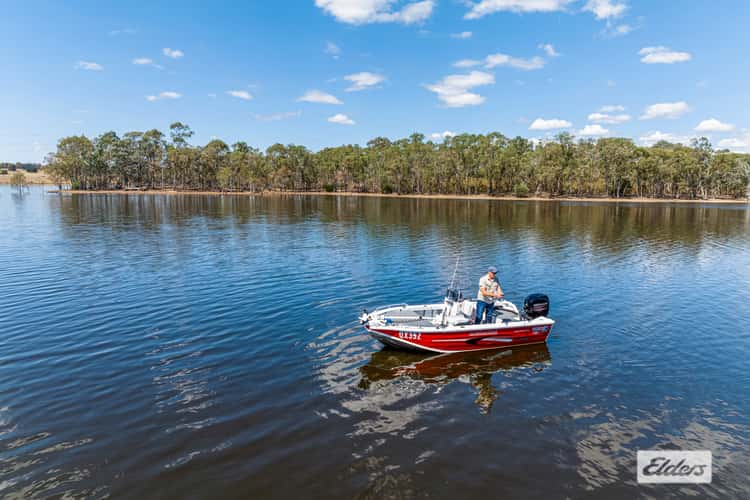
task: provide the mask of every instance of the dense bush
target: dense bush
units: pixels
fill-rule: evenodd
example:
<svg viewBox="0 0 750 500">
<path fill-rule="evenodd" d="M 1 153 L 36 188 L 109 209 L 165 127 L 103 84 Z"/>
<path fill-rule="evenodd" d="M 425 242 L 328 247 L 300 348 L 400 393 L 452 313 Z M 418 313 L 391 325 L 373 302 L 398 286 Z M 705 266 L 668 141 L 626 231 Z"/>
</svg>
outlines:
<svg viewBox="0 0 750 500">
<path fill-rule="evenodd" d="M 529 189 L 528 187 L 525 183 L 521 182 L 517 184 L 516 184 L 514 188 L 514 192 L 515 196 L 522 197 L 526 197 L 529 193 Z"/>
</svg>

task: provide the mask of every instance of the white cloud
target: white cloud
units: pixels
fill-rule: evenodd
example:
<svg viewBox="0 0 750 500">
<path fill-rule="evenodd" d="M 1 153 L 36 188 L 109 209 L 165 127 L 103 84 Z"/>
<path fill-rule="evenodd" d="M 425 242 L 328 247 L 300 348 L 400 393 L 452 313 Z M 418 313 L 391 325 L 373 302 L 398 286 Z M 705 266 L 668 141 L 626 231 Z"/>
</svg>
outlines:
<svg viewBox="0 0 750 500">
<path fill-rule="evenodd" d="M 481 61 L 470 59 L 463 59 L 454 63 L 453 66 L 459 68 L 468 68 L 477 66 L 481 64 Z"/>
<path fill-rule="evenodd" d="M 302 96 L 297 99 L 298 102 L 306 102 L 328 104 L 334 104 L 339 105 L 344 103 L 333 95 L 317 90 L 309 90 Z"/>
<path fill-rule="evenodd" d="M 599 107 L 599 112 L 606 113 L 625 111 L 625 107 L 621 105 L 605 105 L 600 108 Z"/>
<path fill-rule="evenodd" d="M 333 123 L 347 125 L 353 125 L 356 123 L 350 118 L 344 114 L 339 113 L 328 118 L 327 121 Z"/>
<path fill-rule="evenodd" d="M 385 77 L 383 75 L 367 72 L 361 72 L 345 76 L 344 78 L 353 84 L 345 90 L 348 91 L 359 91 L 374 88 L 380 83 L 384 81 Z"/>
<path fill-rule="evenodd" d="M 718 146 L 719 148 L 726 149 L 737 152 L 746 153 L 750 152 L 750 130 L 743 130 L 740 136 L 736 137 L 729 138 L 719 141 Z"/>
<path fill-rule="evenodd" d="M 433 140 L 444 140 L 451 137 L 455 137 L 457 135 L 456 133 L 452 131 L 447 130 L 441 133 L 439 132 L 430 134 L 430 138 Z"/>
<path fill-rule="evenodd" d="M 642 120 L 647 120 L 659 118 L 664 118 L 675 119 L 690 111 L 690 109 L 687 103 L 683 101 L 678 102 L 664 103 L 659 103 L 648 106 L 644 111 L 644 114 L 639 118 Z"/>
<path fill-rule="evenodd" d="M 253 97 L 249 92 L 242 90 L 230 90 L 225 92 L 227 93 L 225 94 L 244 100 L 249 100 L 253 99 Z"/>
<path fill-rule="evenodd" d="M 146 100 L 154 102 L 153 101 L 164 99 L 178 99 L 182 97 L 182 95 L 176 92 L 170 91 L 160 92 L 158 95 L 150 95 L 146 96 Z"/>
<path fill-rule="evenodd" d="M 587 124 L 584 128 L 578 131 L 578 135 L 585 137 L 604 136 L 609 134 L 609 130 L 597 124 Z"/>
<path fill-rule="evenodd" d="M 405 24 L 412 24 L 424 21 L 431 16 L 434 6 L 434 0 L 425 0 L 409 3 L 401 9 L 396 11 L 391 10 L 395 0 L 315 0 L 315 5 L 334 17 L 340 22 L 351 24 L 360 24 L 394 22 Z"/>
<path fill-rule="evenodd" d="M 566 120 L 558 119 L 550 119 L 536 118 L 532 123 L 529 128 L 529 130 L 551 130 L 571 127 L 572 123 Z"/>
<path fill-rule="evenodd" d="M 477 71 L 473 71 L 467 74 L 453 75 L 449 75 L 445 77 L 439 82 L 426 86 L 427 89 L 436 93 L 439 99 L 448 107 L 461 107 L 478 105 L 484 102 L 485 98 L 478 94 L 468 91 L 475 87 L 487 85 L 495 83 L 494 75 L 485 72 Z"/>
<path fill-rule="evenodd" d="M 293 112 L 285 112 L 277 113 L 266 115 L 255 114 L 254 116 L 256 120 L 263 122 L 267 122 L 278 121 L 289 119 L 296 118 L 302 115 L 302 111 L 297 111 Z"/>
<path fill-rule="evenodd" d="M 631 116 L 626 114 L 611 115 L 611 114 L 596 112 L 598 113 L 592 113 L 588 115 L 588 120 L 595 123 L 615 124 L 624 123 L 631 120 Z"/>
<path fill-rule="evenodd" d="M 342 51 L 341 50 L 339 46 L 334 43 L 330 41 L 328 41 L 324 50 L 325 53 L 332 56 L 334 59 L 338 59 Z"/>
<path fill-rule="evenodd" d="M 560 55 L 555 49 L 553 45 L 551 44 L 539 44 L 538 48 L 542 49 L 546 52 L 548 56 L 552 57 L 556 57 Z"/>
<path fill-rule="evenodd" d="M 501 11 L 510 11 L 518 13 L 531 12 L 550 12 L 563 10 L 572 0 L 483 0 L 471 4 L 471 9 L 464 16 L 465 19 L 477 19 L 489 14 Z"/>
<path fill-rule="evenodd" d="M 162 51 L 165 56 L 176 59 L 184 56 L 184 54 L 181 50 L 168 48 L 163 48 Z"/>
<path fill-rule="evenodd" d="M 623 36 L 628 34 L 634 30 L 634 27 L 628 24 L 623 24 L 615 26 L 609 28 L 608 33 L 611 37 Z"/>
<path fill-rule="evenodd" d="M 218 96 L 214 93 L 210 93 L 206 95 L 209 96 L 207 97 L 214 99 Z"/>
<path fill-rule="evenodd" d="M 621 15 L 627 8 L 627 3 L 610 0 L 589 0 L 587 4 L 584 6 L 583 10 L 592 12 L 598 20 L 602 20 L 611 18 L 615 18 Z"/>
<path fill-rule="evenodd" d="M 76 69 L 81 69 L 91 71 L 101 71 L 105 68 L 99 64 L 94 62 L 86 61 L 79 61 L 76 65 Z"/>
<path fill-rule="evenodd" d="M 660 141 L 666 141 L 672 143 L 688 144 L 692 138 L 688 136 L 681 136 L 670 133 L 666 133 L 659 131 L 653 131 L 639 138 L 640 143 L 645 146 L 651 146 Z"/>
<path fill-rule="evenodd" d="M 151 66 L 158 69 L 162 69 L 164 68 L 160 65 L 156 64 L 152 59 L 143 57 L 144 58 L 137 58 L 132 60 L 132 64 L 136 65 L 140 65 Z"/>
<path fill-rule="evenodd" d="M 462 31 L 464 32 L 450 34 L 452 38 L 461 39 L 467 39 L 472 37 L 473 33 L 470 31 Z"/>
<path fill-rule="evenodd" d="M 648 64 L 672 64 L 680 62 L 685 62 L 691 60 L 691 53 L 672 51 L 670 48 L 662 46 L 658 46 L 656 47 L 645 47 L 640 50 L 638 55 L 642 55 L 641 62 Z"/>
<path fill-rule="evenodd" d="M 703 120 L 696 126 L 694 130 L 700 132 L 729 132 L 735 129 L 734 125 L 720 122 L 720 121 L 714 118 L 710 118 L 712 119 Z"/>
<path fill-rule="evenodd" d="M 517 58 L 500 53 L 487 56 L 485 63 L 485 68 L 492 68 L 498 66 L 510 66 L 518 69 L 527 70 L 534 70 L 543 68 L 546 62 L 540 57 L 536 56 L 530 59 Z"/>
</svg>

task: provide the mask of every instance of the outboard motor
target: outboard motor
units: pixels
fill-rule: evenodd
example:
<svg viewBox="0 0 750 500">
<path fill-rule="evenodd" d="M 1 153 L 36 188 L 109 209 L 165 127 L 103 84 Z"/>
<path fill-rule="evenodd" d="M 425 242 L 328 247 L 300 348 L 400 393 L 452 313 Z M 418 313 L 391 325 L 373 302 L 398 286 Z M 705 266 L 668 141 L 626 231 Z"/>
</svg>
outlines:
<svg viewBox="0 0 750 500">
<path fill-rule="evenodd" d="M 547 316 L 549 312 L 549 299 L 547 295 L 539 293 L 535 293 L 527 296 L 524 301 L 524 311 L 527 316 L 532 319 L 538 317 Z"/>
</svg>

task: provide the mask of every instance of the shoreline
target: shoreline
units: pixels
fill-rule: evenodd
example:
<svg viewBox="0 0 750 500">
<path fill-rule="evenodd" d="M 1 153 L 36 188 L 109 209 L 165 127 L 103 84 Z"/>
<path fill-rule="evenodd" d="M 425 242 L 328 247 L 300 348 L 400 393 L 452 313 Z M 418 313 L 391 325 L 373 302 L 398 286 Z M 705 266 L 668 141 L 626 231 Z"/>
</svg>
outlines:
<svg viewBox="0 0 750 500">
<path fill-rule="evenodd" d="M 554 197 L 544 197 L 538 196 L 520 197 L 509 195 L 494 196 L 488 195 L 432 194 L 393 194 L 345 192 L 305 191 L 268 191 L 252 192 L 248 191 L 236 192 L 204 191 L 156 190 L 61 190 L 55 189 L 47 191 L 49 193 L 95 195 L 132 195 L 141 196 L 158 195 L 177 196 L 181 195 L 196 196 L 229 196 L 240 197 L 247 196 L 270 197 L 301 196 L 373 197 L 386 198 L 415 199 L 473 200 L 488 201 L 486 200 L 505 201 L 583 202 L 590 203 L 667 203 L 700 204 L 707 203 L 745 205 L 750 204 L 750 199 L 699 199 L 643 198 L 575 197 L 568 196 Z"/>
</svg>

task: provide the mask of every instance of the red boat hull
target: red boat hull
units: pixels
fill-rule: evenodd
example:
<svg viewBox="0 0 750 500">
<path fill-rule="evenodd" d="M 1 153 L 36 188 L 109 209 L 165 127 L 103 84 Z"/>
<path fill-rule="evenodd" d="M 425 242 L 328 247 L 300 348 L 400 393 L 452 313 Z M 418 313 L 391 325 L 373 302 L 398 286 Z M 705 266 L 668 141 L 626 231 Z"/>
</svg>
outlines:
<svg viewBox="0 0 750 500">
<path fill-rule="evenodd" d="M 407 331 L 384 327 L 375 328 L 365 325 L 371 336 L 386 345 L 403 349 L 443 353 L 475 351 L 510 347 L 524 345 L 545 343 L 552 329 L 552 325 L 539 325 L 509 328 L 495 328 L 479 331 L 457 331 L 421 332 Z"/>
</svg>

